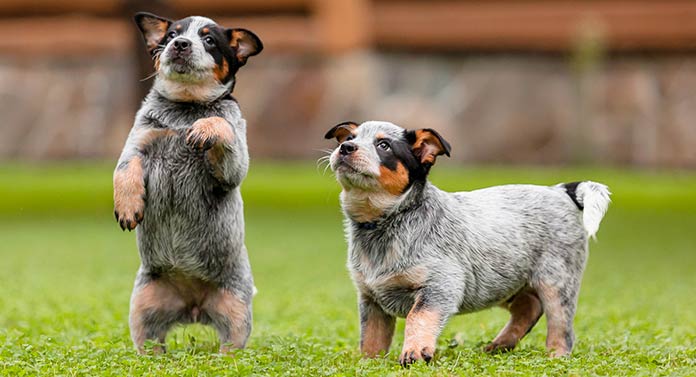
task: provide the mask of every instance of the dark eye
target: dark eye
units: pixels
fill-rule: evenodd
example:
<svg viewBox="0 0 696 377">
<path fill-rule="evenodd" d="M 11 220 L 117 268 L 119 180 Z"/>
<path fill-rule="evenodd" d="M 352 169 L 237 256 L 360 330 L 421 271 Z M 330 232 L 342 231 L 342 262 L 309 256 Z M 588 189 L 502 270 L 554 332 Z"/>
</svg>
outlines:
<svg viewBox="0 0 696 377">
<path fill-rule="evenodd" d="M 344 141 L 349 141 L 354 139 L 354 135 L 350 134 L 352 135 L 347 136 Z"/>
<path fill-rule="evenodd" d="M 390 149 L 390 145 L 389 144 L 387 141 L 380 141 L 377 145 L 377 147 L 386 151 Z"/>
<path fill-rule="evenodd" d="M 167 36 L 171 39 L 175 38 L 177 35 L 178 34 L 174 31 L 170 31 L 172 32 L 169 32 Z"/>
<path fill-rule="evenodd" d="M 207 44 L 214 47 L 215 43 L 214 39 L 211 36 L 207 36 L 204 38 L 204 42 Z"/>
</svg>

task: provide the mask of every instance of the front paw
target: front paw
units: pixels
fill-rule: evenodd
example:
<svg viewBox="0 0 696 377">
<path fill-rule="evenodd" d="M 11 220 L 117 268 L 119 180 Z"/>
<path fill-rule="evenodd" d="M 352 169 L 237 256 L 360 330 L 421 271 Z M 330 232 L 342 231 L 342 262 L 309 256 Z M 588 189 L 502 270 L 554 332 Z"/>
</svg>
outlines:
<svg viewBox="0 0 696 377">
<path fill-rule="evenodd" d="M 422 360 L 428 363 L 432 360 L 435 350 L 435 348 L 431 346 L 413 345 L 409 345 L 405 344 L 399 359 L 400 364 L 405 368 L 418 361 Z"/>
<path fill-rule="evenodd" d="M 125 231 L 126 229 L 130 231 L 136 228 L 137 225 L 143 221 L 145 202 L 141 195 L 132 195 L 128 197 L 123 197 L 115 203 L 114 215 L 121 228 Z"/>
<path fill-rule="evenodd" d="M 219 143 L 231 143 L 234 136 L 230 124 L 224 119 L 220 117 L 211 117 L 209 118 L 203 118 L 196 121 L 187 132 L 186 140 L 186 144 L 195 149 L 202 150 L 207 150 Z"/>
</svg>

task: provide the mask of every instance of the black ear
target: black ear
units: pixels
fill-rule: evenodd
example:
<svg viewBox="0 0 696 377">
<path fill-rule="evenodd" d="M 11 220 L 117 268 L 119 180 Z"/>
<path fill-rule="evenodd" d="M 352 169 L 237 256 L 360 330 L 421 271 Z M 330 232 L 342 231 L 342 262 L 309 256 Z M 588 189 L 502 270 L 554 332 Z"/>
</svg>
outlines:
<svg viewBox="0 0 696 377">
<path fill-rule="evenodd" d="M 226 29 L 226 34 L 229 40 L 230 46 L 235 52 L 237 58 L 243 66 L 246 62 L 247 58 L 259 54 L 263 49 L 263 44 L 259 38 L 252 32 L 246 29 L 236 28 L 231 29 Z"/>
<path fill-rule="evenodd" d="M 330 129 L 325 135 L 325 139 L 329 139 L 334 138 L 340 143 L 346 140 L 346 138 L 352 134 L 354 130 L 360 126 L 356 123 L 351 121 L 347 121 L 339 124 Z"/>
<path fill-rule="evenodd" d="M 172 22 L 171 20 L 146 12 L 138 12 L 134 17 L 135 22 L 142 34 L 148 50 L 152 54 L 153 52 L 164 38 L 168 29 Z"/>
<path fill-rule="evenodd" d="M 436 157 L 442 155 L 450 156 L 451 147 L 449 143 L 437 132 L 435 130 L 426 128 L 406 132 L 406 138 L 412 147 L 414 155 L 418 158 L 421 164 L 433 165 L 436 161 Z"/>
</svg>

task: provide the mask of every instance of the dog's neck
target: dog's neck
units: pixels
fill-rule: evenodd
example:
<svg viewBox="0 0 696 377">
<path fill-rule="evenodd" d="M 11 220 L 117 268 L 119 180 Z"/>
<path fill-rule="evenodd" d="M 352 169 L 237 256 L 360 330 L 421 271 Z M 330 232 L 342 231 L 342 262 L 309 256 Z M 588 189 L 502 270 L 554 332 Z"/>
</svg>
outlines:
<svg viewBox="0 0 696 377">
<path fill-rule="evenodd" d="M 208 103 L 214 101 L 230 94 L 232 89 L 232 81 L 226 84 L 222 84 L 214 80 L 193 83 L 191 82 L 178 82 L 157 77 L 152 88 L 163 97 L 174 102 L 185 102 Z"/>
<path fill-rule="evenodd" d="M 367 229 L 374 228 L 374 223 L 386 218 L 392 214 L 411 208 L 420 201 L 424 190 L 425 182 L 414 184 L 404 193 L 400 195 L 393 195 L 383 190 L 375 191 L 370 191 L 354 188 L 348 189 L 344 189 L 341 193 L 340 197 L 343 210 L 348 219 Z"/>
</svg>

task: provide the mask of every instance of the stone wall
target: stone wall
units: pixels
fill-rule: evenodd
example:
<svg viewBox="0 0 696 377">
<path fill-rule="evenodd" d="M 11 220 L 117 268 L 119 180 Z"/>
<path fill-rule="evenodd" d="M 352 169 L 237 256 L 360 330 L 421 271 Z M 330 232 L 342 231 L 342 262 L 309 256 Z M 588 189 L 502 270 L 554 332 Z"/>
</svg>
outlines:
<svg viewBox="0 0 696 377">
<path fill-rule="evenodd" d="M 239 72 L 236 93 L 249 124 L 249 142 L 253 158 L 316 158 L 333 143 L 321 139 L 326 129 L 343 120 L 387 119 L 409 128 L 426 127 L 438 129 L 453 145 L 452 159 L 470 162 L 558 163 L 589 163 L 655 166 L 696 167 L 696 54 L 621 55 L 585 60 L 558 54 L 539 55 L 521 54 L 439 55 L 365 52 L 330 58 L 301 57 L 294 55 L 262 55 L 253 59 Z M 29 159 L 116 158 L 132 122 L 138 80 L 133 63 L 128 57 L 85 61 L 81 60 L 33 61 L 7 59 L 0 61 L 0 159 Z"/>
</svg>

